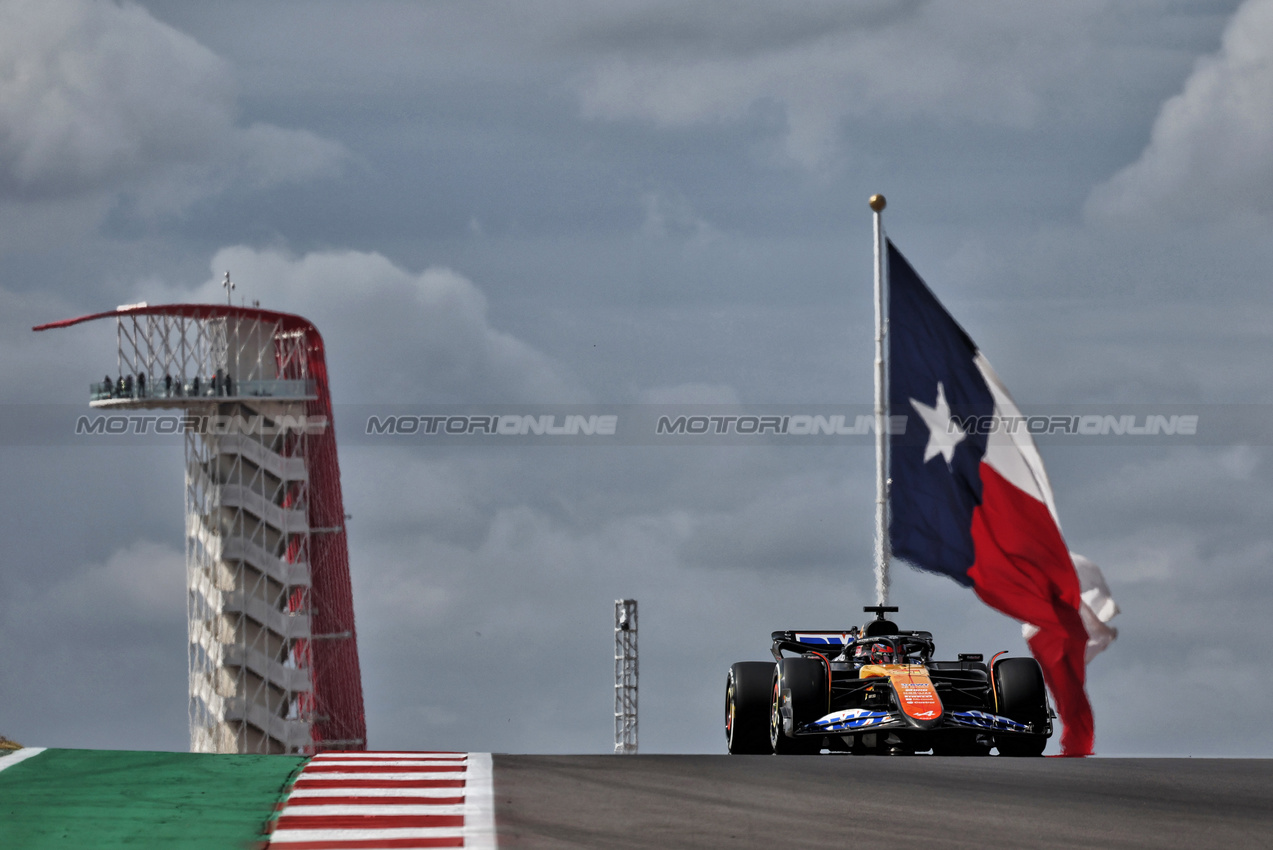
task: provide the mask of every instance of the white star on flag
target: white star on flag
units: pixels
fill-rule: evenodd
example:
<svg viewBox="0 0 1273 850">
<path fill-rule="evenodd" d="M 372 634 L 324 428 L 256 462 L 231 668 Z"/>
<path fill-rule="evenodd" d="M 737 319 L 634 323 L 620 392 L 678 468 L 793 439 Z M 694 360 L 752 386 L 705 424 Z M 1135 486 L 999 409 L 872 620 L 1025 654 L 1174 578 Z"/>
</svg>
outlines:
<svg viewBox="0 0 1273 850">
<path fill-rule="evenodd" d="M 956 447 L 967 436 L 961 427 L 952 420 L 949 405 L 945 397 L 943 384 L 938 381 L 936 404 L 931 407 L 913 398 L 909 399 L 929 430 L 929 436 L 923 459 L 925 463 L 940 454 L 944 457 L 946 464 L 950 467 Z"/>
</svg>

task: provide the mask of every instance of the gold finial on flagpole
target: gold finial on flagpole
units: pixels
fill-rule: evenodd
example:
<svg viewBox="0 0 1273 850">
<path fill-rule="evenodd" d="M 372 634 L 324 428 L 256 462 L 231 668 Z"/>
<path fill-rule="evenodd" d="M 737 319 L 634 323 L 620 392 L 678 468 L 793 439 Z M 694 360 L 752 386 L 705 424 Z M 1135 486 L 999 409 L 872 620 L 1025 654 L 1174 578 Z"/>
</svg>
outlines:
<svg viewBox="0 0 1273 850">
<path fill-rule="evenodd" d="M 886 198 L 880 194 L 873 194 L 869 200 L 869 206 L 874 212 L 879 213 L 885 209 L 886 205 Z"/>
</svg>

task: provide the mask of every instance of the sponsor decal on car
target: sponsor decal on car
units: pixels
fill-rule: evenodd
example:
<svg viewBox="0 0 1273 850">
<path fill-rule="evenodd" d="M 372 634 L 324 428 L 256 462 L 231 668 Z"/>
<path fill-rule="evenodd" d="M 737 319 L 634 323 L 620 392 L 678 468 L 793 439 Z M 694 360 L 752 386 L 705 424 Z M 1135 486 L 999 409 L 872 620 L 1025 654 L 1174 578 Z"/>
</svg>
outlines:
<svg viewBox="0 0 1273 850">
<path fill-rule="evenodd" d="M 925 667 L 921 665 L 893 664 L 865 665 L 860 672 L 860 678 L 887 677 L 896 694 L 899 707 L 906 716 L 919 721 L 934 721 L 942 715 L 943 707 Z"/>
<path fill-rule="evenodd" d="M 896 720 L 896 716 L 891 712 L 861 708 L 852 708 L 831 713 L 818 720 L 812 722 L 809 727 L 824 731 L 832 732 L 874 727 L 882 725 L 889 721 Z"/>
</svg>

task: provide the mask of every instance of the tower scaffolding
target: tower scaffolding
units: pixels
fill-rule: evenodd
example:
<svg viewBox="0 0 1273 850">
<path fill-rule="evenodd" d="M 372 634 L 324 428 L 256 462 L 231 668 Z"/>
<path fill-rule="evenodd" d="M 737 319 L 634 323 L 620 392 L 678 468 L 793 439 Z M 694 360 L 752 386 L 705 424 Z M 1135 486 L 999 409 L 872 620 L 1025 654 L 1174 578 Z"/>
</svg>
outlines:
<svg viewBox="0 0 1273 850">
<path fill-rule="evenodd" d="M 185 481 L 190 749 L 196 752 L 265 753 L 313 753 L 322 750 L 365 749 L 365 723 L 338 463 L 322 338 L 314 326 L 299 316 L 231 305 L 142 305 L 39 326 L 37 332 L 113 316 L 117 322 L 117 378 L 90 385 L 90 406 L 112 410 L 179 409 L 185 437 Z"/>
<path fill-rule="evenodd" d="M 615 754 L 636 754 L 638 750 L 638 722 L 637 714 L 638 692 L 638 632 L 637 601 L 629 599 L 615 601 Z"/>
</svg>

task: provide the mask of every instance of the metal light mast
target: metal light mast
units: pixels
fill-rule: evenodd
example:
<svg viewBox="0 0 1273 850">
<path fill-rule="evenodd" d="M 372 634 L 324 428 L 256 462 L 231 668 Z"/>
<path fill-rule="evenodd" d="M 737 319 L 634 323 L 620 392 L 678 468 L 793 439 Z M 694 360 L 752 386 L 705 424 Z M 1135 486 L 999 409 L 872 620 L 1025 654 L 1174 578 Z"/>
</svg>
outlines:
<svg viewBox="0 0 1273 850">
<path fill-rule="evenodd" d="M 638 721 L 637 714 L 638 692 L 638 639 L 637 600 L 615 600 L 615 744 L 614 753 L 619 754 L 636 754 L 638 750 Z"/>
<path fill-rule="evenodd" d="M 875 549 L 874 553 L 877 605 L 888 605 L 890 581 L 889 571 L 891 556 L 888 534 L 889 528 L 889 398 L 887 349 L 888 317 L 887 282 L 887 266 L 884 255 L 884 236 L 881 215 L 887 204 L 884 195 L 876 194 L 868 200 L 874 215 L 874 310 L 875 324 L 874 403 L 876 471 Z"/>
<path fill-rule="evenodd" d="M 323 342 L 314 325 L 299 316 L 231 305 L 141 305 L 36 327 L 41 331 L 108 317 L 117 320 L 117 376 L 91 386 L 90 406 L 111 412 L 180 410 L 181 416 L 140 418 L 180 422 L 166 433 L 186 433 L 186 552 L 189 640 L 189 713 L 192 752 L 311 753 L 323 750 L 365 749 L 365 720 L 354 624 L 344 517 Z"/>
</svg>

